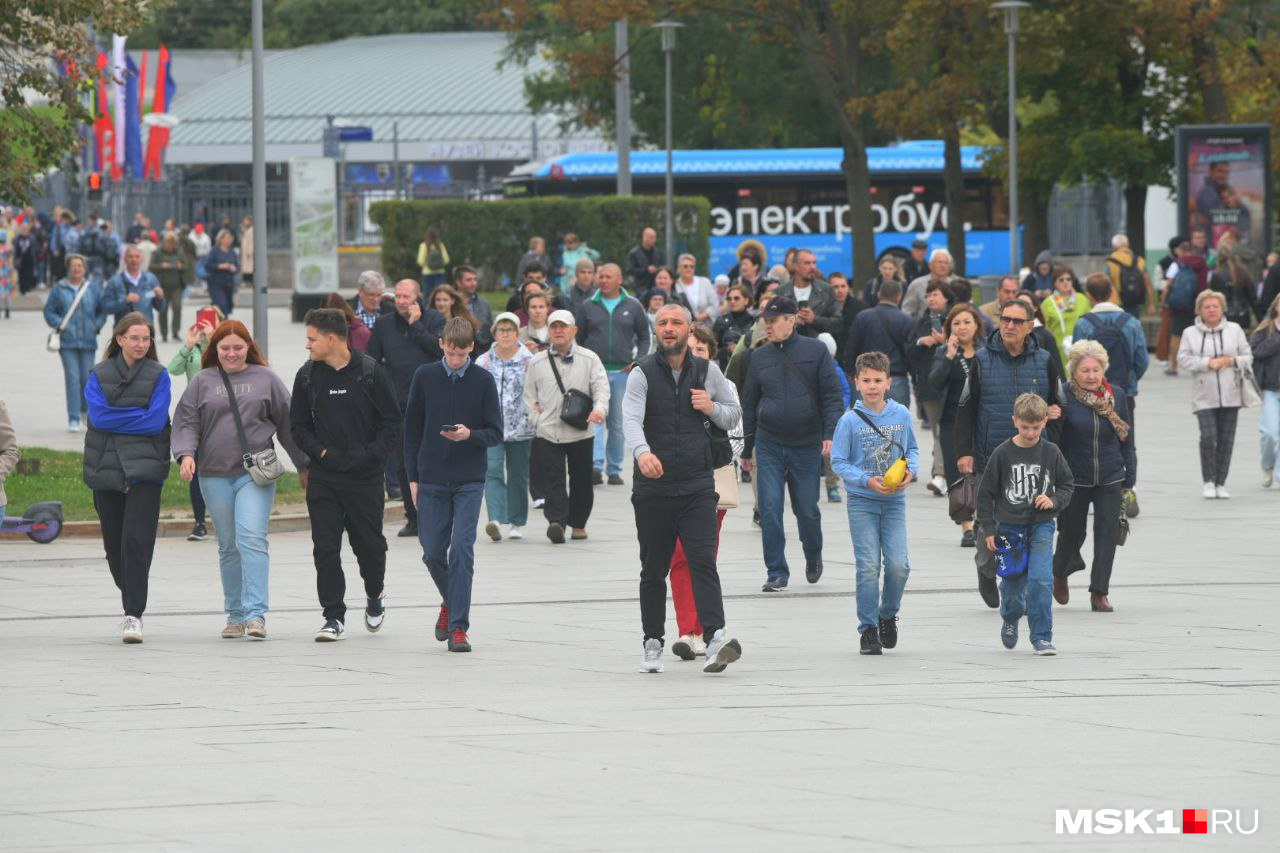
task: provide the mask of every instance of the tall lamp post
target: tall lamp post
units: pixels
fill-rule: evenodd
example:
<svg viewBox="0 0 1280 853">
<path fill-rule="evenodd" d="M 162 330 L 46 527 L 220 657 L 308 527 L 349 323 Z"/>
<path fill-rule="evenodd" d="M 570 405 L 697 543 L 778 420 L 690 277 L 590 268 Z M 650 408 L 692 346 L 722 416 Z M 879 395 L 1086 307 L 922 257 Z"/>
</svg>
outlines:
<svg viewBox="0 0 1280 853">
<path fill-rule="evenodd" d="M 253 0 L 251 16 L 252 61 L 251 76 L 252 120 L 252 184 L 254 239 L 253 335 L 265 358 L 268 352 L 268 282 L 266 188 L 264 94 L 263 73 L 264 49 L 262 0 Z"/>
<path fill-rule="evenodd" d="M 674 206 L 672 118 L 672 59 L 675 48 L 676 31 L 684 25 L 673 21 L 665 20 L 651 25 L 661 32 L 661 42 L 665 63 L 665 137 L 666 155 L 665 188 L 665 260 L 668 265 L 673 263 L 672 255 L 674 247 Z"/>
<path fill-rule="evenodd" d="M 1009 201 L 1010 263 L 1010 273 L 1015 275 L 1019 272 L 1018 207 L 1017 132 L 1016 123 L 1016 40 L 1019 29 L 1019 11 L 1032 5 L 1022 0 L 1002 0 L 993 4 L 992 8 L 1002 10 L 1004 17 L 1004 29 L 1008 37 L 1008 83 Z"/>
</svg>

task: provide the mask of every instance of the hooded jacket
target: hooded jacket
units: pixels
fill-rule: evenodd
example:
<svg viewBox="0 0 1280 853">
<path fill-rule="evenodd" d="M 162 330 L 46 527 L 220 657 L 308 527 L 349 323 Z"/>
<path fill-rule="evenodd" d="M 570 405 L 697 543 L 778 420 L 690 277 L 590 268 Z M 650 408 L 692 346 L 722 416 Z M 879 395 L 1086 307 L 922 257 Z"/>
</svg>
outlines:
<svg viewBox="0 0 1280 853">
<path fill-rule="evenodd" d="M 1177 358 L 1179 369 L 1189 371 L 1193 378 L 1192 409 L 1196 411 L 1217 408 L 1241 407 L 1243 403 L 1239 379 L 1239 368 L 1252 365 L 1253 355 L 1244 331 L 1238 324 L 1224 319 L 1215 327 L 1210 330 L 1198 316 L 1195 323 L 1183 333 Z M 1210 370 L 1209 363 L 1212 358 L 1225 355 L 1235 357 L 1237 367 L 1220 370 Z"/>
<path fill-rule="evenodd" d="M 1021 283 L 1021 289 L 1026 292 L 1033 293 L 1037 291 L 1053 290 L 1053 259 L 1050 250 L 1044 250 L 1037 255 L 1031 270 Z M 1049 272 L 1042 275 L 1038 271 L 1041 263 L 1048 263 L 1050 267 Z"/>
<path fill-rule="evenodd" d="M 919 450 L 913 428 L 910 410 L 895 400 L 886 400 L 883 410 L 877 414 L 859 400 L 851 411 L 844 412 L 837 426 L 831 449 L 831 464 L 834 471 L 842 477 L 849 493 L 863 499 L 882 501 L 905 501 L 905 492 L 883 495 L 870 489 L 867 484 L 870 477 L 882 477 L 893 463 L 905 453 L 908 470 L 914 479 L 918 473 Z M 870 419 L 880 431 L 901 445 L 902 450 L 887 441 L 868 424 L 859 413 Z"/>
</svg>

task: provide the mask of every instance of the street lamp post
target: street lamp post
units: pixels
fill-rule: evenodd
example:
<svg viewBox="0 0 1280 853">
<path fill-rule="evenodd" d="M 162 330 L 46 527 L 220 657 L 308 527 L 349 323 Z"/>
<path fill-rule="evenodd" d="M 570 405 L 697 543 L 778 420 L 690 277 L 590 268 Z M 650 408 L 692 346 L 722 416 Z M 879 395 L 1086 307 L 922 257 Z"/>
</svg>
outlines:
<svg viewBox="0 0 1280 853">
<path fill-rule="evenodd" d="M 676 38 L 676 30 L 684 25 L 673 21 L 665 20 L 652 25 L 661 32 L 661 42 L 665 63 L 665 135 L 666 157 L 665 185 L 665 259 L 667 264 L 673 264 L 672 254 L 674 247 L 674 204 L 672 116 L 672 62 Z"/>
<path fill-rule="evenodd" d="M 254 241 L 253 330 L 255 341 L 265 358 L 268 352 L 268 285 L 269 277 L 267 253 L 268 244 L 266 203 L 264 90 L 263 75 L 264 48 L 262 0 L 253 0 L 251 17 L 252 43 L 252 182 Z"/>
<path fill-rule="evenodd" d="M 993 4 L 992 8 L 1002 10 L 1004 17 L 1004 29 L 1008 37 L 1008 87 L 1009 191 L 1010 273 L 1016 275 L 1019 269 L 1018 224 L 1018 189 L 1016 103 L 1016 39 L 1019 28 L 1019 13 L 1021 9 L 1029 8 L 1031 4 L 1022 0 L 1002 0 Z"/>
</svg>

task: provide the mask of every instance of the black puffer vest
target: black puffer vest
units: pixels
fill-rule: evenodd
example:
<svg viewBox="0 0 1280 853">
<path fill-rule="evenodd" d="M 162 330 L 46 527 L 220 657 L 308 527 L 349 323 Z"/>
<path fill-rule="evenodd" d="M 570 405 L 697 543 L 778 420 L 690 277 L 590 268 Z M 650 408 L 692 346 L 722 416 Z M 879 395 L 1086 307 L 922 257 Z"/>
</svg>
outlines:
<svg viewBox="0 0 1280 853">
<path fill-rule="evenodd" d="M 170 472 L 170 426 L 167 422 L 162 432 L 153 436 L 109 433 L 95 429 L 91 418 L 86 435 L 83 462 L 83 479 L 92 490 L 126 492 L 133 482 L 163 482 Z M 123 356 L 118 354 L 94 366 L 93 371 L 109 404 L 117 408 L 148 408 L 158 380 L 165 369 L 159 362 L 144 358 L 136 363 L 132 369 L 126 367 Z"/>
<path fill-rule="evenodd" d="M 678 381 L 664 359 L 653 353 L 640 360 L 636 368 L 643 371 L 648 385 L 644 425 L 644 432 L 651 451 L 659 458 L 663 467 L 663 477 L 652 479 L 642 476 L 637 463 L 633 476 L 634 494 L 646 496 L 680 496 L 714 490 L 711 441 L 704 423 L 708 418 L 691 406 L 690 390 L 704 387 L 708 362 L 688 353 Z M 695 376 L 703 380 L 695 384 Z"/>
</svg>

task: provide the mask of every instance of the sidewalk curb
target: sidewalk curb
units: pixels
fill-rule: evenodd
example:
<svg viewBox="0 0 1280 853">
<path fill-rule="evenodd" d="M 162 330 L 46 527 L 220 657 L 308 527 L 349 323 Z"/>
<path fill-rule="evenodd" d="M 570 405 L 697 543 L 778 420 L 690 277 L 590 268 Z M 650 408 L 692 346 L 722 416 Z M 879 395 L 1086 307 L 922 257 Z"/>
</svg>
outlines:
<svg viewBox="0 0 1280 853">
<path fill-rule="evenodd" d="M 269 521 L 269 532 L 296 532 L 310 529 L 310 520 L 307 514 L 273 515 Z M 99 521 L 74 521 L 65 522 L 60 537 L 81 538 L 101 538 L 101 529 Z M 160 519 L 157 528 L 156 538 L 184 537 L 189 533 L 194 522 L 192 518 Z M 2 533 L 0 540 L 27 540 L 27 535 L 20 533 Z M 213 526 L 211 521 L 206 523 L 212 534 Z"/>
</svg>

